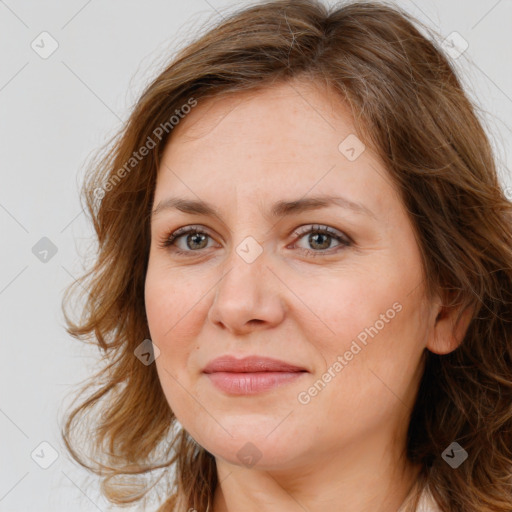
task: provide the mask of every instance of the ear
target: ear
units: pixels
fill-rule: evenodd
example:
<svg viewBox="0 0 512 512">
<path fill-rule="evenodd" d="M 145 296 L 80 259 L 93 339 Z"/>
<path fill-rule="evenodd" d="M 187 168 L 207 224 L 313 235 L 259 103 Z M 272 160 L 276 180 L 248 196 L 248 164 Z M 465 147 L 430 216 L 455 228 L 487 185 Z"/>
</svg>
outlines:
<svg viewBox="0 0 512 512">
<path fill-rule="evenodd" d="M 455 350 L 462 342 L 465 336 L 470 323 L 473 317 L 474 308 L 468 306 L 462 311 L 462 306 L 457 307 L 453 306 L 451 307 L 436 303 L 436 307 L 433 310 L 433 319 L 426 346 L 431 352 L 442 355 L 447 354 Z M 462 314 L 457 326 L 454 325 L 461 310 Z"/>
</svg>

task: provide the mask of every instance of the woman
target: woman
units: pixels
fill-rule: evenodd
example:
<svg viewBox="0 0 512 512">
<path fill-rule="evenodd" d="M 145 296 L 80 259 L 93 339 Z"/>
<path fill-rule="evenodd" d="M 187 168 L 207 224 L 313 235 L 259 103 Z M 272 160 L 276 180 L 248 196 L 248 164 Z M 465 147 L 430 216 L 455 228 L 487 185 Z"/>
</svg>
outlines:
<svg viewBox="0 0 512 512">
<path fill-rule="evenodd" d="M 438 47 L 418 32 L 410 15 L 381 3 L 359 2 L 328 9 L 318 2 L 277 0 L 238 11 L 183 50 L 145 91 L 121 134 L 83 189 L 100 244 L 96 263 L 80 282 L 90 279 L 86 315 L 79 324 L 66 317 L 69 333 L 79 338 L 92 334 L 109 364 L 90 380 L 95 391 L 69 414 L 62 435 L 75 460 L 102 476 L 105 496 L 116 504 L 150 499 L 144 475 L 161 468 L 168 484 L 159 510 L 212 512 L 287 510 L 511 512 L 512 508 L 512 257 L 511 206 L 500 187 L 489 141 L 451 66 Z M 94 405 L 102 412 L 91 420 L 93 465 L 75 451 L 74 427 Z"/>
</svg>

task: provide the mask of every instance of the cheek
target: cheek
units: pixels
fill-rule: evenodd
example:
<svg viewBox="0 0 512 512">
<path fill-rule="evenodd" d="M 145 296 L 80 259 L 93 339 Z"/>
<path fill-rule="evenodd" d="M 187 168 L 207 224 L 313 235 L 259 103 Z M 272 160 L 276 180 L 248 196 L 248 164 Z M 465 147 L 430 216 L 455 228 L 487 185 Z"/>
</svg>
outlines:
<svg viewBox="0 0 512 512">
<path fill-rule="evenodd" d="M 164 342 L 175 337 L 175 331 L 180 328 L 187 316 L 194 316 L 193 302 L 195 302 L 189 288 L 177 272 L 173 271 L 158 261 L 152 262 L 150 258 L 145 283 L 145 304 L 147 317 L 150 330 L 154 336 Z"/>
<path fill-rule="evenodd" d="M 189 341 L 191 334 L 190 329 L 194 311 L 187 307 L 187 299 L 176 291 L 171 292 L 169 287 L 164 286 L 167 283 L 160 281 L 148 284 L 146 298 L 146 313 L 152 342 L 158 346 L 161 355 L 155 361 L 161 377 L 166 384 L 165 389 L 170 386 L 174 388 L 177 384 L 171 375 L 181 383 L 186 377 L 186 366 L 189 355 L 193 347 Z"/>
<path fill-rule="evenodd" d="M 165 261 L 161 262 L 156 260 L 148 265 L 145 284 L 145 302 L 148 325 L 152 341 L 159 347 L 160 355 L 155 362 L 167 370 L 185 386 L 193 386 L 193 374 L 200 371 L 195 362 L 194 356 L 199 350 L 199 342 L 207 317 L 214 280 L 208 280 L 205 274 L 201 275 L 197 273 L 193 276 L 185 276 L 186 272 L 170 267 Z M 169 386 L 180 385 L 173 382 L 170 375 L 161 374 L 165 382 L 169 382 Z"/>
<path fill-rule="evenodd" d="M 190 394 L 193 390 L 193 383 L 190 378 L 188 364 L 197 334 L 194 330 L 198 328 L 199 323 L 197 319 L 201 306 L 196 297 L 192 297 L 190 291 L 175 273 L 149 265 L 145 285 L 145 298 L 146 312 L 151 339 L 160 350 L 160 354 L 155 363 L 160 383 L 170 409 L 181 423 L 188 425 L 199 411 L 194 410 Z"/>
<path fill-rule="evenodd" d="M 300 323 L 306 339 L 313 341 L 323 351 L 334 353 L 342 353 L 349 347 L 352 340 L 366 328 L 372 325 L 379 319 L 379 315 L 390 309 L 397 298 L 398 294 L 389 291 L 396 287 L 389 281 L 379 281 L 379 277 L 370 269 L 354 269 L 341 270 L 339 274 L 334 273 L 303 277 L 299 280 L 295 279 L 293 291 L 300 300 L 297 304 L 301 311 L 295 311 L 296 317 Z M 390 314 L 395 314 L 393 309 Z"/>
<path fill-rule="evenodd" d="M 412 294 L 407 277 L 398 271 L 383 273 L 372 272 L 368 268 L 368 272 L 347 274 L 342 279 L 325 281 L 324 286 L 309 289 L 314 291 L 307 296 L 307 302 L 316 315 L 306 311 L 302 321 L 301 329 L 306 339 L 315 344 L 323 361 L 323 368 L 317 368 L 320 377 L 324 376 L 328 382 L 320 394 L 325 394 L 326 404 L 343 402 L 349 409 L 362 407 L 357 403 L 365 401 L 378 404 L 378 400 L 397 400 L 389 390 L 406 388 L 413 377 L 422 349 L 426 325 L 423 319 L 423 309 L 419 301 L 419 289 Z M 321 285 L 322 281 L 317 279 L 316 284 Z"/>
</svg>

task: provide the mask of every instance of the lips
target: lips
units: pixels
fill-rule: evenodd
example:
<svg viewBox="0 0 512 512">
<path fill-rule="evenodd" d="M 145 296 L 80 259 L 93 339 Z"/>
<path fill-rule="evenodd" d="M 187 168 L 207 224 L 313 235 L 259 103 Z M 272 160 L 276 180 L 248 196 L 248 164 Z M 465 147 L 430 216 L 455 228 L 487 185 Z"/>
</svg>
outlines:
<svg viewBox="0 0 512 512">
<path fill-rule="evenodd" d="M 271 391 L 299 380 L 309 371 L 305 368 L 280 360 L 259 356 L 251 356 L 240 359 L 226 355 L 213 360 L 203 369 L 203 373 L 217 389 L 228 395 L 252 395 Z"/>
<path fill-rule="evenodd" d="M 219 372 L 248 373 L 271 372 L 283 372 L 287 373 L 298 372 L 307 372 L 307 369 L 287 362 L 271 358 L 259 356 L 250 356 L 240 359 L 225 355 L 217 358 L 210 362 L 202 371 L 207 374 Z"/>
</svg>

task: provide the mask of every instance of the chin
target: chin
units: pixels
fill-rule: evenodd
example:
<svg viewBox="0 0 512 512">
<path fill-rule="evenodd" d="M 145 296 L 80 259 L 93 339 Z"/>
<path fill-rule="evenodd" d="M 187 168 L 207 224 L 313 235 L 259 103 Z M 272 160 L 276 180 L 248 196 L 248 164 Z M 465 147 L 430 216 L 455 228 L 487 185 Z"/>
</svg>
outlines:
<svg viewBox="0 0 512 512">
<path fill-rule="evenodd" d="M 300 454 L 291 451 L 291 448 L 297 447 L 296 442 L 292 440 L 288 443 L 284 438 L 275 436 L 271 441 L 267 436 L 268 432 L 259 436 L 252 434 L 248 428 L 247 436 L 240 433 L 232 438 L 227 435 L 222 438 L 217 440 L 209 438 L 209 442 L 201 445 L 208 451 L 214 455 L 217 459 L 221 459 L 230 464 L 242 467 L 265 470 L 280 469 L 284 469 L 294 461 Z"/>
</svg>

